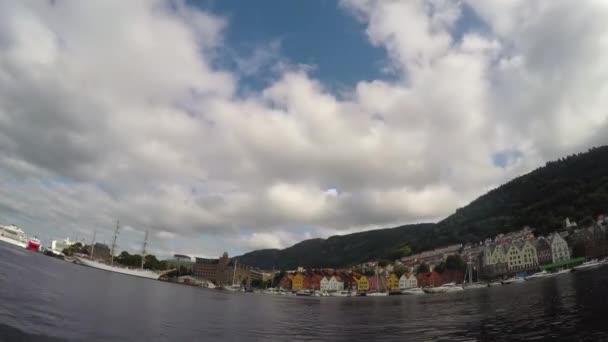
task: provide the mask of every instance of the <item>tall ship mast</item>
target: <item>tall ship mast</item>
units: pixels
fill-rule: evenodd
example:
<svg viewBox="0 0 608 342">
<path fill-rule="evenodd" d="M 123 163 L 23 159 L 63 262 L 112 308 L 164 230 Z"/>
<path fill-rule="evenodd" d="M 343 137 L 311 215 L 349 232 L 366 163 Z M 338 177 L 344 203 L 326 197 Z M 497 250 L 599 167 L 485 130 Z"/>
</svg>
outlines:
<svg viewBox="0 0 608 342">
<path fill-rule="evenodd" d="M 90 257 L 91 261 L 92 259 L 93 261 L 94 251 L 96 236 L 96 231 L 95 229 L 93 236 L 91 244 Z"/>
<path fill-rule="evenodd" d="M 111 256 L 111 266 L 115 265 L 114 264 L 114 255 L 116 244 L 117 238 L 119 231 L 119 221 L 117 220 L 116 228 L 115 228 L 111 250 L 110 254 Z"/>
<path fill-rule="evenodd" d="M 141 264 L 141 268 L 143 271 L 144 267 L 145 260 L 146 254 L 146 249 L 148 242 L 148 232 L 146 229 L 145 236 L 143 246 L 142 254 L 141 259 L 142 257 Z"/>
<path fill-rule="evenodd" d="M 106 271 L 150 279 L 158 279 L 169 271 L 160 272 L 144 269 L 143 268 L 145 261 L 146 250 L 148 242 L 148 230 L 146 233 L 143 246 L 142 257 L 142 262 L 141 269 L 134 269 L 117 265 L 115 267 L 113 263 L 114 259 L 114 255 L 117 245 L 117 238 L 119 231 L 119 223 L 118 220 L 114 233 L 111 249 L 111 264 L 109 265 L 104 262 L 94 261 L 91 257 L 91 259 L 75 256 L 75 262 L 82 265 Z"/>
</svg>

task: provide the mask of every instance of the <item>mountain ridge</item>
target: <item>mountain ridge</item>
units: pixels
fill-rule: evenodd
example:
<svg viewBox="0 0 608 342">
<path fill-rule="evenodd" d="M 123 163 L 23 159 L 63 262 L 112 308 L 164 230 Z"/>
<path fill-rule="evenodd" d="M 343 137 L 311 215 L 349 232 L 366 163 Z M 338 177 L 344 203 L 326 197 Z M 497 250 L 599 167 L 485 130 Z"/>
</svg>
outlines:
<svg viewBox="0 0 608 342">
<path fill-rule="evenodd" d="M 608 212 L 608 146 L 593 147 L 585 152 L 550 161 L 530 172 L 515 178 L 485 193 L 439 222 L 412 224 L 335 236 L 304 240 L 284 249 L 265 249 L 249 252 L 237 257 L 243 263 L 266 269 L 292 269 L 298 267 L 344 267 L 375 259 L 397 257 L 454 243 L 474 242 L 503 233 L 519 229 L 526 225 L 532 226 L 541 235 L 559 228 L 563 220 L 567 217 L 584 223 L 594 216 Z"/>
</svg>

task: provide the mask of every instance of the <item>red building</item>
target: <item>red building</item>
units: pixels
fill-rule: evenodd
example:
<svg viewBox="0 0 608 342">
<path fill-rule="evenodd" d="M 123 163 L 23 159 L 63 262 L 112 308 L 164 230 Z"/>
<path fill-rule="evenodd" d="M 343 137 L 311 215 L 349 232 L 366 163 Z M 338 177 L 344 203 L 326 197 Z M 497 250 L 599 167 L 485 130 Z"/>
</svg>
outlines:
<svg viewBox="0 0 608 342">
<path fill-rule="evenodd" d="M 425 273 L 421 273 L 417 275 L 418 286 L 421 288 L 425 287 L 434 286 L 438 286 L 443 285 L 443 281 L 440 274 L 436 272 L 429 272 Z"/>
<path fill-rule="evenodd" d="M 464 273 L 460 271 L 451 271 L 447 270 L 442 273 L 435 272 L 423 273 L 417 275 L 418 286 L 422 288 L 430 286 L 440 286 L 447 283 L 462 283 L 463 281 Z"/>
<path fill-rule="evenodd" d="M 279 287 L 283 289 L 291 289 L 292 287 L 292 282 L 290 276 L 291 275 L 286 275 L 282 277 L 279 283 Z"/>
</svg>

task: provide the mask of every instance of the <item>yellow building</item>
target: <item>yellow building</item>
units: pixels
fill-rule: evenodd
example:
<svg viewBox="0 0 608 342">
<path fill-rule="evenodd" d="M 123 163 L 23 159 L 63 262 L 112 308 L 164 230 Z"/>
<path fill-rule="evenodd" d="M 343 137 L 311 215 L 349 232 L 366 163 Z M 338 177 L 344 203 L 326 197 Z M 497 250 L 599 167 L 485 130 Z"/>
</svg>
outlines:
<svg viewBox="0 0 608 342">
<path fill-rule="evenodd" d="M 301 274 L 299 273 L 292 277 L 292 290 L 300 290 L 304 289 L 304 276 Z"/>
<path fill-rule="evenodd" d="M 392 290 L 399 289 L 399 278 L 395 275 L 397 274 L 392 273 L 388 279 L 387 282 L 387 286 L 389 290 Z"/>
<path fill-rule="evenodd" d="M 364 292 L 369 290 L 369 282 L 367 277 L 363 275 L 358 279 L 356 280 L 357 286 L 357 290 L 360 292 Z"/>
</svg>

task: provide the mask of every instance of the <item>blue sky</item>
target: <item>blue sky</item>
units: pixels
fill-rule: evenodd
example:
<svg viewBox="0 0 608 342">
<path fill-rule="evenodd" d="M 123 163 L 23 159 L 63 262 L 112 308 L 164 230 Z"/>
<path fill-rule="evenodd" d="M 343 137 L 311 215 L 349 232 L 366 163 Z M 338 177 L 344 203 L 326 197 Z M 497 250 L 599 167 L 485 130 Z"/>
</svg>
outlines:
<svg viewBox="0 0 608 342">
<path fill-rule="evenodd" d="M 227 18 L 230 23 L 225 33 L 226 42 L 225 53 L 235 55 L 250 56 L 257 47 L 277 42 L 279 47 L 277 52 L 291 64 L 305 64 L 314 67 L 311 74 L 329 88 L 337 92 L 345 88 L 351 87 L 361 80 L 390 79 L 396 76 L 390 72 L 388 58 L 385 48 L 372 46 L 365 34 L 365 25 L 339 6 L 337 1 L 324 0 L 304 1 L 286 1 L 190 0 L 191 4 Z M 271 83 L 272 76 L 267 64 L 260 72 L 245 78 L 245 82 L 241 86 L 257 90 Z M 226 63 L 228 67 L 234 67 L 233 61 L 225 60 L 218 63 Z"/>
</svg>

